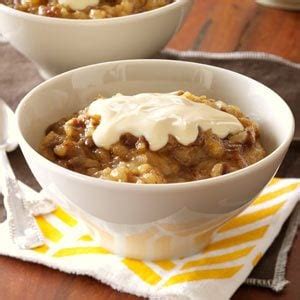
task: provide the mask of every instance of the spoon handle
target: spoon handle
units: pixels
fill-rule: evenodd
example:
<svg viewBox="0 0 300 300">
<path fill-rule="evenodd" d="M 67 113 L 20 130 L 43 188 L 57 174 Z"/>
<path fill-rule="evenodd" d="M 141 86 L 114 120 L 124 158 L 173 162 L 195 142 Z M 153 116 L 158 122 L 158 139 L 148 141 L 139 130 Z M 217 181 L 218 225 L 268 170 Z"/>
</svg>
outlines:
<svg viewBox="0 0 300 300">
<path fill-rule="evenodd" d="M 7 212 L 7 216 L 11 238 L 17 246 L 22 249 L 29 249 L 34 248 L 40 246 L 44 244 L 44 239 L 36 222 L 33 216 L 25 208 L 23 200 L 25 199 L 24 195 L 17 181 L 8 159 L 5 149 L 0 149 L 0 165 L 3 171 L 1 177 L 2 182 L 4 199 L 4 204 Z"/>
</svg>

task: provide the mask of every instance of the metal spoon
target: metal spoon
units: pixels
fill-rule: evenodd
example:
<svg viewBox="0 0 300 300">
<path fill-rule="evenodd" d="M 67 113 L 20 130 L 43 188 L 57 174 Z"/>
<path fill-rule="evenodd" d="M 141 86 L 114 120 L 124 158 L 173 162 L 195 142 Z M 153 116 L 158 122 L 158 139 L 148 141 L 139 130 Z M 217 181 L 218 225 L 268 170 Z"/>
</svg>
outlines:
<svg viewBox="0 0 300 300">
<path fill-rule="evenodd" d="M 4 203 L 7 213 L 7 217 L 11 238 L 18 247 L 22 249 L 28 249 L 43 245 L 44 243 L 44 239 L 34 218 L 25 207 L 23 201 L 25 197 L 21 189 L 12 169 L 7 156 L 6 151 L 12 151 L 17 147 L 18 143 L 16 138 L 17 134 L 16 134 L 14 113 L 2 99 L 0 99 L 0 166 L 2 170 L 0 173 L 0 181 L 3 188 Z"/>
</svg>

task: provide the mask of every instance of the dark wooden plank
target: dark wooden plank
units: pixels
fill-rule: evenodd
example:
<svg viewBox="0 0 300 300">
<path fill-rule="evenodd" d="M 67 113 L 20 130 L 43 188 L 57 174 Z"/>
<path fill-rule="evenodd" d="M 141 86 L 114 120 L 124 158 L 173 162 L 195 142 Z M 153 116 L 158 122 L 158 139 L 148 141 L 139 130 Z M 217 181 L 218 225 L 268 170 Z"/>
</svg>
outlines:
<svg viewBox="0 0 300 300">
<path fill-rule="evenodd" d="M 212 11 L 213 9 L 220 0 L 210 0 L 208 1 L 195 1 L 192 9 L 182 28 L 174 37 L 169 43 L 168 47 L 173 48 L 180 50 L 187 50 L 193 48 L 194 43 L 197 38 L 197 36 L 204 26 L 205 27 L 209 19 L 208 12 Z"/>
<path fill-rule="evenodd" d="M 283 11 L 283 10 L 260 7 L 259 8 L 253 20 L 241 38 L 240 44 L 235 50 L 248 50 L 269 52 L 289 59 L 296 62 L 300 62 L 300 12 Z"/>
<path fill-rule="evenodd" d="M 138 298 L 134 296 L 118 292 L 113 290 L 108 286 L 86 276 L 81 276 L 69 275 L 37 264 L 33 264 L 6 257 L 0 256 L 0 300 L 12 300 L 16 299 L 31 300 L 48 300 L 87 299 L 91 300 L 94 299 L 111 299 L 133 300 Z"/>
<path fill-rule="evenodd" d="M 229 0 L 223 1 L 209 0 L 203 1 L 196 1 L 189 17 L 183 27 L 172 40 L 168 46 L 180 50 L 197 50 L 215 52 L 224 52 L 240 50 L 243 51 L 263 51 L 281 56 L 296 62 L 300 62 L 300 12 L 294 12 L 266 7 L 258 5 L 252 0 Z"/>
<path fill-rule="evenodd" d="M 219 1 L 223 5 L 217 4 L 214 8 L 209 14 L 209 18 L 211 21 L 211 25 L 205 36 L 200 44 L 193 48 L 195 50 L 212 51 L 209 49 L 214 49 L 213 51 L 219 52 L 222 51 L 234 51 L 236 47 L 239 43 L 241 37 L 255 15 L 256 11 L 256 6 L 254 1 L 240 1 Z"/>
</svg>

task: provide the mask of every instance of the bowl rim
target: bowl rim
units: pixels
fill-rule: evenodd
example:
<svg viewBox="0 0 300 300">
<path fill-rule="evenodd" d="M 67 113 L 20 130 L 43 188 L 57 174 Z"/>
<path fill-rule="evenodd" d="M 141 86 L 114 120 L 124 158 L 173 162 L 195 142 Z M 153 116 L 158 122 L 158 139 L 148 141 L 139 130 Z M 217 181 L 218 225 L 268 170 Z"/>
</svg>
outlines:
<svg viewBox="0 0 300 300">
<path fill-rule="evenodd" d="M 25 145 L 37 159 L 55 172 L 57 172 L 64 176 L 67 176 L 83 182 L 86 184 L 103 186 L 104 185 L 115 189 L 138 190 L 151 190 L 155 191 L 160 190 L 168 190 L 171 188 L 189 188 L 198 185 L 214 184 L 228 181 L 255 171 L 256 168 L 262 167 L 272 162 L 273 159 L 288 149 L 294 135 L 295 125 L 295 120 L 292 111 L 285 101 L 273 90 L 261 83 L 243 74 L 219 67 L 191 62 L 160 59 L 153 59 L 149 60 L 145 59 L 137 59 L 133 60 L 123 60 L 100 63 L 86 66 L 74 69 L 51 78 L 43 82 L 34 88 L 26 95 L 22 98 L 17 107 L 16 112 L 16 119 L 18 136 L 21 147 Z M 20 120 L 23 108 L 27 103 L 31 97 L 37 90 L 45 88 L 54 81 L 59 81 L 62 77 L 69 76 L 77 72 L 87 70 L 93 68 L 100 68 L 104 65 L 129 64 L 131 63 L 154 64 L 168 63 L 167 64 L 189 65 L 200 68 L 203 67 L 212 70 L 224 72 L 254 82 L 273 94 L 277 99 L 285 108 L 291 122 L 291 125 L 284 139 L 274 150 L 261 160 L 251 165 L 233 172 L 216 177 L 186 182 L 158 184 L 138 184 L 123 182 L 117 182 L 93 177 L 70 170 L 60 166 L 49 160 L 43 156 L 29 144 L 23 135 L 20 125 Z"/>
<path fill-rule="evenodd" d="M 110 25 L 123 23 L 127 21 L 138 21 L 146 17 L 155 17 L 176 9 L 189 3 L 193 3 L 193 0 L 176 0 L 171 3 L 166 5 L 152 10 L 134 14 L 124 16 L 108 18 L 100 19 L 73 19 L 53 17 L 43 16 L 33 14 L 21 11 L 10 7 L 0 3 L 0 12 L 9 13 L 7 14 L 19 17 L 27 20 L 39 22 L 49 24 L 49 23 L 61 25 L 83 26 L 88 25 L 103 25 L 108 24 Z"/>
</svg>

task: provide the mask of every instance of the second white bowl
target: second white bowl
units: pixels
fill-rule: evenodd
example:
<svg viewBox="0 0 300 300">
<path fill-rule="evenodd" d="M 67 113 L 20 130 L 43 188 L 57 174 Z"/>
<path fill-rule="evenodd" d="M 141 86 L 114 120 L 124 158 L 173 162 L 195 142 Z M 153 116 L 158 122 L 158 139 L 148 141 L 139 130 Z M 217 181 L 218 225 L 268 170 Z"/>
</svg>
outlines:
<svg viewBox="0 0 300 300">
<path fill-rule="evenodd" d="M 77 67 L 107 61 L 126 59 L 148 58 L 162 49 L 180 27 L 192 5 L 193 0 L 178 0 L 168 5 L 151 11 L 122 17 L 93 20 L 85 20 L 63 19 L 40 16 L 19 11 L 0 4 L 0 31 L 3 35 L 13 46 L 36 64 L 43 78 L 49 78 L 55 75 Z"/>
</svg>

